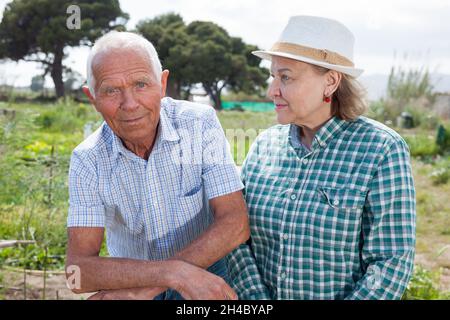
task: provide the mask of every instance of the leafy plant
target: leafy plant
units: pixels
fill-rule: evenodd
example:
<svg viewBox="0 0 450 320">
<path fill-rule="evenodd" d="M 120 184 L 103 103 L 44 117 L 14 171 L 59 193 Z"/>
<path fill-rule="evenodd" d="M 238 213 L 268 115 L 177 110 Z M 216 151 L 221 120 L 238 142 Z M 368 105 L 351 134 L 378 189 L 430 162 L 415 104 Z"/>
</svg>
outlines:
<svg viewBox="0 0 450 320">
<path fill-rule="evenodd" d="M 449 128 L 445 128 L 445 126 L 441 125 L 437 128 L 436 143 L 438 147 L 441 154 L 445 153 L 449 151 L 450 151 L 450 126 Z"/>
<path fill-rule="evenodd" d="M 404 136 L 404 138 L 410 148 L 410 152 L 413 157 L 428 157 L 437 155 L 440 152 L 434 140 L 434 138 L 426 135 L 420 134 L 421 135 L 408 136 Z"/>
<path fill-rule="evenodd" d="M 388 81 L 388 99 L 395 101 L 399 104 L 405 105 L 411 101 L 424 97 L 430 101 L 433 101 L 434 97 L 433 91 L 434 87 L 431 81 L 428 69 L 422 67 L 418 69 L 411 69 L 407 70 L 400 66 L 396 67 L 392 66 Z"/>
<path fill-rule="evenodd" d="M 437 284 L 439 280 L 440 276 L 440 272 L 432 272 L 427 270 L 419 265 L 416 265 L 411 279 L 409 283 L 406 291 L 403 296 L 402 300 L 429 300 L 450 299 L 450 292 L 441 292 Z"/>
<path fill-rule="evenodd" d="M 430 177 L 433 182 L 433 184 L 438 185 L 445 184 L 449 181 L 450 177 L 450 168 L 442 167 L 433 171 L 430 175 Z"/>
<path fill-rule="evenodd" d="M 46 255 L 45 249 L 38 245 L 29 245 L 26 249 L 23 247 L 19 247 L 7 248 L 0 250 L 0 263 L 9 266 L 37 270 L 43 270 L 45 266 L 48 269 L 63 269 L 65 261 L 65 250 L 56 246 L 49 249 L 49 253 Z"/>
</svg>

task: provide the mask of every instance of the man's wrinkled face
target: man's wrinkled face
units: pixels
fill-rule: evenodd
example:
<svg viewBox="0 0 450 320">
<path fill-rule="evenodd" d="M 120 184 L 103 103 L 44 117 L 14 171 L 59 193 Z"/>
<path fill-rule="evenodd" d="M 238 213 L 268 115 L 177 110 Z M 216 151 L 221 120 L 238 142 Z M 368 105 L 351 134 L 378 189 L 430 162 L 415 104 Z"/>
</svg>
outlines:
<svg viewBox="0 0 450 320">
<path fill-rule="evenodd" d="M 140 143 L 152 136 L 152 132 L 156 132 L 159 121 L 160 103 L 165 94 L 168 73 L 166 69 L 159 80 L 155 74 L 149 58 L 144 52 L 128 49 L 116 49 L 109 52 L 97 55 L 93 62 L 93 75 L 95 79 L 95 98 L 90 96 L 91 101 L 115 134 L 128 143 Z"/>
</svg>

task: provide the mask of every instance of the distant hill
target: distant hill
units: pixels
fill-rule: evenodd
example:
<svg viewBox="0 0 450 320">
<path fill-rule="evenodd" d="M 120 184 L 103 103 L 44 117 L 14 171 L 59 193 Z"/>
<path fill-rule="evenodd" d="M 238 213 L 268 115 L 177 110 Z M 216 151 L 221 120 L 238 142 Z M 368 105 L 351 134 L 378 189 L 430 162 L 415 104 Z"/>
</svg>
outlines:
<svg viewBox="0 0 450 320">
<path fill-rule="evenodd" d="M 367 76 L 362 75 L 359 79 L 360 81 L 368 91 L 368 96 L 370 100 L 377 100 L 382 97 L 386 96 L 386 91 L 388 79 L 389 75 L 379 74 L 365 75 Z M 435 92 L 450 92 L 450 74 L 445 74 L 435 73 L 430 75 L 435 88 Z"/>
</svg>

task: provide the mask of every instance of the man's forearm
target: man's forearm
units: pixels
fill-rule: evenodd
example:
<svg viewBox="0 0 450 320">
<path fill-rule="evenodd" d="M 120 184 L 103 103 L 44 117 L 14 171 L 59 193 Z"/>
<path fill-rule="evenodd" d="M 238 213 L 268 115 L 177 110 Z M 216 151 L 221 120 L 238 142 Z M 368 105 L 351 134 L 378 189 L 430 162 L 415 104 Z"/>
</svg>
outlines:
<svg viewBox="0 0 450 320">
<path fill-rule="evenodd" d="M 149 287 L 169 287 L 174 286 L 173 275 L 180 261 L 149 261 L 119 258 L 114 258 L 93 256 L 91 257 L 71 257 L 68 259 L 67 266 L 77 266 L 80 271 L 80 288 L 74 288 L 73 291 L 77 293 L 93 292 L 103 290 Z"/>
<path fill-rule="evenodd" d="M 91 279 L 86 279 L 92 290 L 84 290 L 81 292 L 87 292 L 105 290 L 109 290 L 108 294 L 112 294 L 117 298 L 126 299 L 126 297 L 136 291 L 141 293 L 143 289 L 152 290 L 156 287 L 164 287 L 168 288 L 171 282 L 168 273 L 171 273 L 168 269 L 177 267 L 163 262 L 156 262 L 126 259 L 108 258 L 97 258 L 100 259 L 114 259 L 115 261 L 89 261 L 83 264 L 83 269 L 90 275 L 97 274 Z M 218 219 L 199 237 L 187 247 L 171 258 L 172 262 L 176 260 L 180 260 L 197 266 L 201 268 L 206 269 L 214 263 L 225 256 L 240 244 L 248 239 L 248 232 L 244 224 L 243 228 L 236 228 L 236 221 L 231 217 Z M 134 271 L 127 277 L 117 277 L 116 272 L 123 275 L 120 270 L 113 271 L 109 271 L 109 275 L 102 274 L 98 275 L 102 262 L 104 265 L 104 269 L 109 270 L 111 262 L 118 265 L 114 267 L 119 269 L 126 268 L 135 268 L 142 271 Z M 137 276 L 138 272 L 142 277 Z M 165 278 L 160 276 L 165 275 Z"/>
<path fill-rule="evenodd" d="M 163 292 L 167 290 L 167 288 L 155 287 L 145 287 L 141 288 L 120 289 L 110 290 L 104 290 L 100 291 L 93 295 L 88 298 L 88 300 L 153 300 L 157 296 Z"/>
<path fill-rule="evenodd" d="M 176 279 L 174 273 L 182 261 L 196 266 L 205 269 L 224 257 L 240 244 L 246 241 L 248 237 L 248 224 L 245 222 L 236 226 L 236 218 L 234 214 L 216 219 L 210 227 L 188 246 L 167 261 L 152 261 L 118 258 L 111 258 L 94 256 L 90 257 L 73 257 L 68 260 L 68 265 L 77 265 L 81 272 L 81 288 L 77 288 L 73 291 L 77 293 L 93 292 L 103 290 L 146 288 L 150 289 L 156 287 L 174 287 Z"/>
</svg>

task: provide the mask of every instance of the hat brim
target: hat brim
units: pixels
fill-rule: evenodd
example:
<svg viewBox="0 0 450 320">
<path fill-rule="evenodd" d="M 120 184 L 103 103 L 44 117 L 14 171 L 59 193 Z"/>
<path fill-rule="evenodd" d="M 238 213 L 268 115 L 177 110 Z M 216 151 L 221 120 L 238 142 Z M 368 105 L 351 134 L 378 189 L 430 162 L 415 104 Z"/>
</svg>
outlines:
<svg viewBox="0 0 450 320">
<path fill-rule="evenodd" d="M 278 56 L 292 59 L 315 65 L 340 72 L 351 76 L 356 78 L 362 74 L 364 70 L 356 68 L 337 65 L 315 60 L 307 57 L 292 54 L 288 53 L 273 51 L 253 51 L 252 54 L 260 58 L 271 61 L 272 56 Z"/>
</svg>

